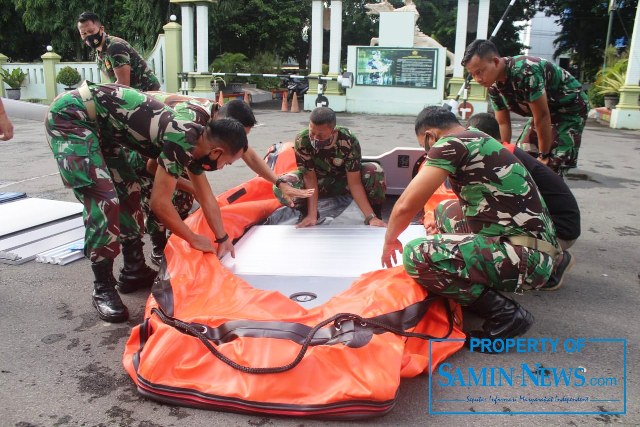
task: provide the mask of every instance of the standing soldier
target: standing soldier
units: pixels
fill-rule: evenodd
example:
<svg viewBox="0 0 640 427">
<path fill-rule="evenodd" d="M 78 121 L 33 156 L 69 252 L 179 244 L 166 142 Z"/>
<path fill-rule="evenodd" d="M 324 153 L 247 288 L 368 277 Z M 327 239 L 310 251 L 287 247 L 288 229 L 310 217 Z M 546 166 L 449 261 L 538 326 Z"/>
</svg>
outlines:
<svg viewBox="0 0 640 427">
<path fill-rule="evenodd" d="M 85 44 L 96 51 L 96 59 L 98 67 L 103 76 L 103 80 L 128 86 L 143 91 L 156 91 L 160 89 L 160 84 L 155 74 L 136 50 L 126 41 L 118 37 L 107 35 L 98 15 L 87 10 L 78 17 L 77 25 L 81 38 Z"/>
<path fill-rule="evenodd" d="M 315 226 L 318 220 L 318 197 L 336 196 L 350 194 L 362 212 L 365 224 L 373 226 L 386 226 L 381 217 L 382 205 L 385 199 L 386 185 L 383 168 L 378 164 L 372 162 L 362 163 L 360 143 L 350 130 L 341 126 L 336 126 L 336 116 L 334 111 L 327 107 L 318 107 L 311 112 L 309 126 L 297 135 L 294 146 L 298 170 L 279 176 L 273 191 L 283 204 L 289 205 L 288 201 L 282 194 L 280 183 L 285 182 L 296 188 L 314 189 L 314 193 L 308 198 L 307 203 L 301 202 L 297 206 L 301 213 L 301 219 L 297 227 Z"/>
<path fill-rule="evenodd" d="M 475 81 L 487 88 L 496 117 L 500 127 L 501 141 L 511 142 L 512 132 L 510 110 L 524 117 L 530 117 L 517 142 L 519 147 L 550 167 L 561 176 L 570 168 L 576 168 L 582 133 L 586 122 L 589 106 L 587 96 L 582 89 L 581 83 L 565 70 L 552 63 L 540 58 L 527 56 L 501 57 L 495 45 L 489 40 L 476 40 L 467 47 L 462 62 Z"/>
<path fill-rule="evenodd" d="M 225 232 L 219 208 L 203 171 L 220 169 L 238 159 L 247 148 L 247 139 L 242 125 L 234 120 L 220 120 L 203 127 L 180 115 L 152 97 L 130 88 L 115 84 L 97 85 L 88 82 L 77 89 L 60 95 L 51 105 L 45 125 L 50 145 L 59 168 L 63 183 L 73 189 L 76 198 L 84 205 L 85 237 L 85 255 L 90 259 L 95 277 L 93 296 L 93 303 L 101 319 L 111 322 L 126 321 L 129 312 L 117 292 L 126 293 L 151 285 L 156 273 L 145 264 L 142 248 L 141 234 L 143 218 L 140 202 L 140 187 L 135 174 L 125 159 L 122 146 L 151 158 L 157 158 L 160 164 L 151 198 L 152 209 L 169 229 L 196 249 L 206 252 L 216 252 L 220 257 L 229 252 L 234 255 L 233 246 Z M 207 220 L 217 239 L 217 251 L 208 237 L 195 234 L 182 222 L 171 203 L 171 197 L 181 174 L 186 170 Z M 117 282 L 113 275 L 113 261 L 120 251 L 121 243 L 124 260 L 124 267 Z"/>
<path fill-rule="evenodd" d="M 404 247 L 403 262 L 407 273 L 430 292 L 450 298 L 473 311 L 485 320 L 482 331 L 471 332 L 471 336 L 488 339 L 513 337 L 524 334 L 534 322 L 533 316 L 516 302 L 500 293 L 541 288 L 550 276 L 558 251 L 554 227 L 545 205 L 530 175 L 516 157 L 494 139 L 481 132 L 465 129 L 446 107 L 427 107 L 417 117 L 415 126 L 416 136 L 420 144 L 429 148 L 425 165 L 411 182 L 395 204 L 388 225 L 381 259 L 383 266 L 390 267 L 396 259 L 395 252 L 403 249 L 398 237 L 433 193 L 448 177 L 454 191 L 460 200 L 463 215 L 470 232 L 466 234 L 446 234 L 448 230 L 437 230 L 437 234 L 413 240 Z"/>
</svg>

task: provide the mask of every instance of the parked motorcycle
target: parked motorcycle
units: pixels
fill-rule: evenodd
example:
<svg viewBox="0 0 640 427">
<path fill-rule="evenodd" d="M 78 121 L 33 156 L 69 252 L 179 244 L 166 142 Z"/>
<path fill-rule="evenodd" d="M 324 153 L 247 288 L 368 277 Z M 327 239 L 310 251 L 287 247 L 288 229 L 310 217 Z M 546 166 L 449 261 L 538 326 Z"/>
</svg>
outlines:
<svg viewBox="0 0 640 427">
<path fill-rule="evenodd" d="M 291 77 L 287 77 L 282 80 L 282 87 L 287 88 L 287 99 L 290 103 L 295 93 L 299 98 L 304 96 L 308 92 L 309 88 L 309 83 L 307 79 L 296 79 Z"/>
</svg>

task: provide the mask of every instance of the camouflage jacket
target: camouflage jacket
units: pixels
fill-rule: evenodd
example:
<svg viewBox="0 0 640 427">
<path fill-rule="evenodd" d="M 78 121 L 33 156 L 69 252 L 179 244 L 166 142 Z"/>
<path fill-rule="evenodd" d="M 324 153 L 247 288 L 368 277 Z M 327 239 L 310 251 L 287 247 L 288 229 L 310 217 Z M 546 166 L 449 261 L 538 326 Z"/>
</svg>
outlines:
<svg viewBox="0 0 640 427">
<path fill-rule="evenodd" d="M 495 82 L 488 90 L 493 109 L 497 111 L 509 109 L 517 114 L 527 117 L 531 117 L 532 113 L 528 105 L 546 93 L 549 109 L 552 117 L 565 114 L 582 116 L 586 118 L 589 108 L 587 97 L 582 88 L 581 83 L 565 70 L 558 66 L 541 58 L 526 56 L 519 56 L 515 57 L 505 57 L 506 65 L 506 82 Z"/>
<path fill-rule="evenodd" d="M 470 229 L 475 233 L 487 236 L 503 236 L 526 235 L 547 241 L 557 246 L 555 230 L 546 206 L 539 193 L 537 186 L 526 169 L 509 150 L 503 147 L 501 143 L 483 133 L 475 131 L 466 131 L 439 139 L 427 153 L 426 165 L 440 168 L 448 171 L 452 188 L 460 200 L 462 209 Z"/>
<path fill-rule="evenodd" d="M 116 77 L 114 69 L 128 64 L 131 68 L 130 86 L 141 91 L 158 90 L 160 86 L 158 79 L 146 62 L 132 46 L 124 40 L 117 37 L 107 35 L 102 50 L 97 52 L 97 61 L 98 67 L 103 74 L 107 76 L 112 83 L 116 81 Z"/>
<path fill-rule="evenodd" d="M 319 179 L 330 176 L 336 178 L 346 178 L 346 172 L 360 172 L 361 162 L 361 149 L 358 139 L 353 135 L 349 129 L 340 126 L 336 126 L 338 133 L 336 142 L 327 147 L 318 149 L 314 148 L 310 141 L 308 129 L 303 130 L 297 135 L 294 146 L 297 165 L 304 172 L 311 170 L 315 171 Z"/>
<path fill-rule="evenodd" d="M 152 97 L 129 87 L 115 84 L 97 85 L 88 83 L 95 102 L 98 128 L 101 144 L 117 143 L 146 157 L 158 158 L 159 164 L 166 169 L 168 173 L 177 178 L 187 169 L 198 175 L 205 171 L 194 163 L 192 154 L 198 139 L 203 131 L 203 127 L 193 122 L 190 116 L 178 113 Z"/>
</svg>

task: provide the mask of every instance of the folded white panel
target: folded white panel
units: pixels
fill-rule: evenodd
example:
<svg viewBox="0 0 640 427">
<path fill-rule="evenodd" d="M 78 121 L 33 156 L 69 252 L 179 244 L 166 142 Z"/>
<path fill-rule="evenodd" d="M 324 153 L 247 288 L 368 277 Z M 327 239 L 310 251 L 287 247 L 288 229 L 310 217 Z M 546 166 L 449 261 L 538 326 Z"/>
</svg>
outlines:
<svg viewBox="0 0 640 427">
<path fill-rule="evenodd" d="M 40 240 L 36 241 L 26 245 L 7 251 L 0 251 L 0 263 L 15 264 L 22 264 L 35 258 L 38 254 L 83 238 L 85 233 L 85 227 L 80 227 Z"/>
<path fill-rule="evenodd" d="M 34 242 L 80 227 L 83 227 L 83 221 L 82 217 L 76 217 L 71 219 L 57 221 L 33 228 L 31 228 L 23 232 L 13 234 L 4 238 L 0 238 L 0 251 L 6 251 Z"/>
<path fill-rule="evenodd" d="M 82 204 L 70 202 L 33 198 L 26 198 L 7 203 L 0 204 L 0 237 L 65 218 L 81 215 L 83 208 Z"/>
<path fill-rule="evenodd" d="M 84 257 L 83 249 L 84 245 L 84 239 L 80 239 L 69 243 L 44 252 L 37 254 L 35 260 L 36 262 L 45 263 L 64 265 Z"/>
<path fill-rule="evenodd" d="M 221 260 L 224 266 L 256 288 L 263 289 L 276 290 L 298 302 L 305 307 L 311 307 L 324 303 L 333 296 L 348 288 L 353 281 L 362 274 L 382 268 L 380 258 L 386 229 L 362 225 L 354 226 L 320 226 L 298 229 L 291 225 L 253 226 L 235 246 L 235 259 L 227 255 Z M 426 236 L 423 225 L 411 225 L 400 237 L 400 241 L 404 244 L 415 238 Z M 401 259 L 401 254 L 396 255 Z"/>
</svg>

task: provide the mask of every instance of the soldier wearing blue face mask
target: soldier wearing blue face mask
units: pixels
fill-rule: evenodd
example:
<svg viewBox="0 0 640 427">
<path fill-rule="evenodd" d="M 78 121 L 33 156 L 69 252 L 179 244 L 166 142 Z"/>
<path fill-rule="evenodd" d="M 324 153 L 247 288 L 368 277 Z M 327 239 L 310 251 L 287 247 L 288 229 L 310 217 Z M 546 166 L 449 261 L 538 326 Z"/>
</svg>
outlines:
<svg viewBox="0 0 640 427">
<path fill-rule="evenodd" d="M 334 111 L 327 107 L 318 107 L 311 112 L 309 126 L 297 135 L 294 147 L 298 169 L 283 175 L 276 181 L 276 185 L 285 182 L 296 188 L 315 189 L 313 195 L 305 200 L 298 201 L 297 207 L 302 213 L 302 217 L 297 226 L 304 227 L 316 225 L 318 218 L 317 210 L 318 198 L 350 194 L 362 212 L 365 224 L 375 226 L 386 226 L 380 217 L 386 191 L 386 184 L 382 167 L 376 163 L 362 163 L 360 143 L 350 130 L 341 126 L 336 126 L 336 116 Z M 274 187 L 274 194 L 286 205 L 280 190 Z"/>
</svg>

